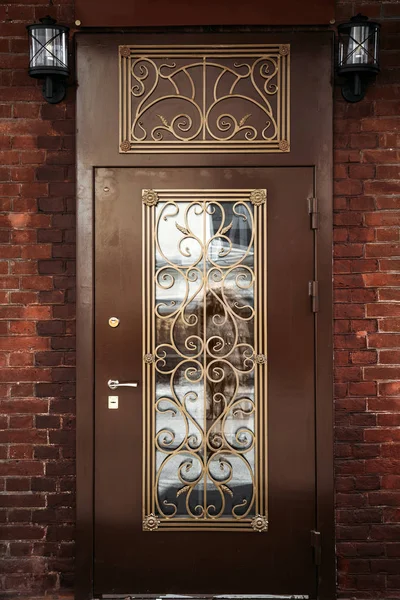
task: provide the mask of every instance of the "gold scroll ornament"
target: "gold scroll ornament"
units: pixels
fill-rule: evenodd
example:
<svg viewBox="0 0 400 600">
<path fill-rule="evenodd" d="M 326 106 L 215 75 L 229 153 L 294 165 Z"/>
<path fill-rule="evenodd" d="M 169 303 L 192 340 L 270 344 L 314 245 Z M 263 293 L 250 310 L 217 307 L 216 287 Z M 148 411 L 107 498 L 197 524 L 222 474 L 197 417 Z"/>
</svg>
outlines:
<svg viewBox="0 0 400 600">
<path fill-rule="evenodd" d="M 182 46 L 119 46 L 120 72 L 120 153 L 199 152 L 203 153 L 222 152 L 273 152 L 278 153 L 290 151 L 290 44 L 266 44 L 260 45 Z"/>
</svg>

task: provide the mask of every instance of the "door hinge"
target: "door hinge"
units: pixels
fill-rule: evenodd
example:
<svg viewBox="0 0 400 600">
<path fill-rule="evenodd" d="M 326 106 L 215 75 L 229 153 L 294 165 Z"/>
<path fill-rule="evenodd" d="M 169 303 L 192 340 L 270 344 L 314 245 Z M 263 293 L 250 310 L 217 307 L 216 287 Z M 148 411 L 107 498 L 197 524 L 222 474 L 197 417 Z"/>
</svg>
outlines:
<svg viewBox="0 0 400 600">
<path fill-rule="evenodd" d="M 311 296 L 312 302 L 312 310 L 314 313 L 318 312 L 319 308 L 319 290 L 318 281 L 309 281 L 309 295 Z"/>
<path fill-rule="evenodd" d="M 321 533 L 318 531 L 312 530 L 311 533 L 311 545 L 314 551 L 314 562 L 317 566 L 321 565 Z"/>
<path fill-rule="evenodd" d="M 308 211 L 310 215 L 311 219 L 311 229 L 316 230 L 314 229 L 318 229 L 319 223 L 318 202 L 316 197 L 312 197 L 308 198 Z"/>
</svg>

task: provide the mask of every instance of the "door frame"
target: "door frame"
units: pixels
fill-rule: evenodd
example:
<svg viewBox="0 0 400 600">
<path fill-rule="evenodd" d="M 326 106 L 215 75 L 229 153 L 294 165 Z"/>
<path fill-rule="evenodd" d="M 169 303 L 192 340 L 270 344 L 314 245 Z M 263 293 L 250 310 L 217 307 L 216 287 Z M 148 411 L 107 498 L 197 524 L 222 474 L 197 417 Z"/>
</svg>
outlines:
<svg viewBox="0 0 400 600">
<path fill-rule="evenodd" d="M 195 35 L 201 35 L 201 43 L 253 43 L 256 35 L 265 43 L 277 40 L 297 44 L 303 54 L 303 60 L 310 59 L 303 73 L 298 73 L 298 81 L 292 88 L 292 103 L 294 108 L 293 91 L 301 95 L 303 110 L 301 122 L 292 123 L 293 152 L 283 154 L 236 154 L 148 155 L 122 154 L 118 153 L 118 127 L 109 129 L 118 118 L 114 73 L 110 69 L 110 48 L 117 48 L 122 36 L 124 43 L 153 43 L 156 34 L 158 44 L 179 43 L 184 30 L 164 35 L 159 29 L 131 30 L 127 33 L 80 33 L 76 36 L 77 82 L 77 326 L 77 501 L 76 600 L 89 600 L 93 599 L 94 523 L 94 231 L 94 167 L 173 167 L 179 156 L 180 166 L 249 166 L 314 166 L 314 194 L 318 201 L 318 228 L 314 230 L 315 242 L 314 268 L 318 284 L 319 308 L 315 315 L 315 353 L 316 493 L 316 529 L 321 535 L 321 564 L 317 568 L 319 599 L 333 600 L 335 596 L 335 561 L 333 441 L 332 258 L 332 67 L 333 31 L 288 32 L 255 27 L 242 32 L 237 28 L 224 28 L 224 33 L 191 33 L 189 44 Z M 95 117 L 102 114 L 108 98 L 115 110 L 105 119 Z M 102 94 L 97 92 L 105 79 L 108 83 Z"/>
</svg>

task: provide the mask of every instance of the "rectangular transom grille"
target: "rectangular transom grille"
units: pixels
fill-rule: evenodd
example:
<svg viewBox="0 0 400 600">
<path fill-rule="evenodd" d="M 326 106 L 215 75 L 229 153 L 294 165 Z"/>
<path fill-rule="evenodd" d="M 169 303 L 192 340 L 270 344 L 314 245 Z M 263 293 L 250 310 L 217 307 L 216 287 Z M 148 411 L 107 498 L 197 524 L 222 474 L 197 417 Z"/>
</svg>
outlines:
<svg viewBox="0 0 400 600">
<path fill-rule="evenodd" d="M 120 46 L 120 152 L 126 152 L 286 152 L 290 151 L 290 44 L 265 44 L 260 45 L 178 46 Z"/>
</svg>

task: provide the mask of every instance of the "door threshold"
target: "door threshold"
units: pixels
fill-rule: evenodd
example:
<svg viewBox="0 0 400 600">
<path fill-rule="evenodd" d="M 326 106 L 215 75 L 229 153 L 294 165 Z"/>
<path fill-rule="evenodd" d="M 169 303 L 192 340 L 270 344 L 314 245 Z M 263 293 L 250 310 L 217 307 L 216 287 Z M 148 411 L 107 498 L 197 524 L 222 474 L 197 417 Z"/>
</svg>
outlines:
<svg viewBox="0 0 400 600">
<path fill-rule="evenodd" d="M 111 595 L 105 594 L 100 596 L 101 600 L 311 600 L 308 595 L 259 595 L 233 594 L 211 595 L 182 595 L 176 594 L 154 595 L 139 595 L 133 594 Z"/>
</svg>

